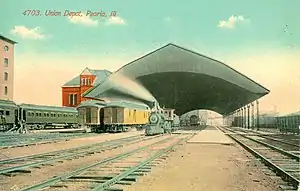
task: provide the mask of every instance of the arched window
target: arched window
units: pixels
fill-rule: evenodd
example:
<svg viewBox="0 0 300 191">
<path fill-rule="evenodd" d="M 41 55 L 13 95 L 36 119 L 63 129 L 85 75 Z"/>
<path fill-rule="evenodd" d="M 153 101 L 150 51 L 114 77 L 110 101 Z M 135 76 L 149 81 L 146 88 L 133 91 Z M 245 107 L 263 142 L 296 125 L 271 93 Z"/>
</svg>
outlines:
<svg viewBox="0 0 300 191">
<path fill-rule="evenodd" d="M 6 46 L 4 46 L 4 50 L 6 53 L 9 49 L 9 48 L 6 44 Z"/>
</svg>

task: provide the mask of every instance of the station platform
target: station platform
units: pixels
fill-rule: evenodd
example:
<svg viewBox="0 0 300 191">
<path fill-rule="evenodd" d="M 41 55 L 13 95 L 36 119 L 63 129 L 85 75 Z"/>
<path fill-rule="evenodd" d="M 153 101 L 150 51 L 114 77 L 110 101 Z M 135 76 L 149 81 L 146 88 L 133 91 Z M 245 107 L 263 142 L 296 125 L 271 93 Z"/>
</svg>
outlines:
<svg viewBox="0 0 300 191">
<path fill-rule="evenodd" d="M 207 144 L 233 144 L 235 143 L 231 138 L 226 135 L 216 127 L 211 126 L 197 133 L 193 138 L 186 142 L 188 143 Z"/>
</svg>

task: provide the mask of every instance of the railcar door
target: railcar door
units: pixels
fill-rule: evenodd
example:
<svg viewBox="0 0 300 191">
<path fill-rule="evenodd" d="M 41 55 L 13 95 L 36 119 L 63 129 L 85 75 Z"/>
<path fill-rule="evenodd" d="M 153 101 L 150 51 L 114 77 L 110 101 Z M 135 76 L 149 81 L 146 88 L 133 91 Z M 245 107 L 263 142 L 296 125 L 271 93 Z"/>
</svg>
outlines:
<svg viewBox="0 0 300 191">
<path fill-rule="evenodd" d="M 101 108 L 99 114 L 100 125 L 104 125 L 104 110 L 105 109 Z"/>
<path fill-rule="evenodd" d="M 26 110 L 23 109 L 22 114 L 23 114 L 22 117 L 25 122 L 26 122 Z"/>
<path fill-rule="evenodd" d="M 19 109 L 19 119 L 21 122 L 23 118 L 22 117 L 22 110 L 24 109 L 20 108 Z"/>
<path fill-rule="evenodd" d="M 86 123 L 91 123 L 91 108 L 86 108 Z"/>
<path fill-rule="evenodd" d="M 112 109 L 112 123 L 117 123 L 118 122 L 117 118 L 118 120 L 118 116 L 117 113 L 118 115 L 117 109 L 118 108 L 114 107 Z"/>
<path fill-rule="evenodd" d="M 19 110 L 17 109 L 15 109 L 15 121 L 14 119 L 16 125 L 17 123 L 18 125 L 19 114 Z"/>
</svg>

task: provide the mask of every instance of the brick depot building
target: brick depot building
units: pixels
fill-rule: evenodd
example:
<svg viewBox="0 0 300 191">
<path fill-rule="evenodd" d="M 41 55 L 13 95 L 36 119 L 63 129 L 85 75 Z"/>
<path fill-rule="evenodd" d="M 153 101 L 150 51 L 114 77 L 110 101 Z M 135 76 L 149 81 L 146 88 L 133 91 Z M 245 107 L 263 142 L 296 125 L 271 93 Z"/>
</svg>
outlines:
<svg viewBox="0 0 300 191">
<path fill-rule="evenodd" d="M 81 96 L 88 90 L 98 85 L 106 79 L 111 73 L 110 71 L 106 70 L 94 70 L 87 68 L 85 68 L 82 73 L 78 76 L 69 81 L 62 86 L 62 106 L 74 107 L 78 106 L 81 102 L 86 100 L 90 98 L 85 98 Z"/>
</svg>

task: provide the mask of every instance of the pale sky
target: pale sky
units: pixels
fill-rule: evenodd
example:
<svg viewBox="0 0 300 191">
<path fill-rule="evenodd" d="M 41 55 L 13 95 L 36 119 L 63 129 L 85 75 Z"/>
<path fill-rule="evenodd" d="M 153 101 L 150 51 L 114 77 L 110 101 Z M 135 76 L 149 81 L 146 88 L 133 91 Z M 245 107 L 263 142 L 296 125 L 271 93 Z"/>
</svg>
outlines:
<svg viewBox="0 0 300 191">
<path fill-rule="evenodd" d="M 103 0 L 100 5 L 98 1 L 68 0 L 64 1 L 12 0 L 4 2 L 0 9 L 0 18 L 11 18 L 1 21 L 0 32 L 1 34 L 18 42 L 15 53 L 15 86 L 14 101 L 19 102 L 53 105 L 61 105 L 61 86 L 66 82 L 79 74 L 86 67 L 93 69 L 107 69 L 113 72 L 125 64 L 168 43 L 173 43 L 222 61 L 269 89 L 271 93 L 261 99 L 261 111 L 271 111 L 276 107 L 279 112 L 283 114 L 300 110 L 300 28 L 299 22 L 300 14 L 298 10 L 300 6 L 300 0 L 283 1 L 279 0 L 256 0 L 245 2 L 238 0 L 221 1 L 217 0 L 206 1 L 202 0 L 192 0 L 188 2 L 175 2 L 170 0 L 162 1 L 155 0 L 148 2 L 129 0 L 125 2 L 115 2 Z M 57 17 L 44 16 L 46 10 L 59 11 L 65 14 L 65 10 L 74 11 L 82 11 L 82 17 L 55 16 Z M 117 17 L 90 17 L 85 15 L 89 11 L 103 11 L 109 15 L 115 11 Z M 28 8 L 40 10 L 40 16 L 28 16 L 21 14 Z M 168 7 L 172 3 L 172 8 Z"/>
</svg>

